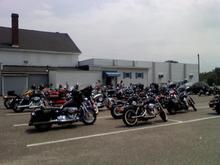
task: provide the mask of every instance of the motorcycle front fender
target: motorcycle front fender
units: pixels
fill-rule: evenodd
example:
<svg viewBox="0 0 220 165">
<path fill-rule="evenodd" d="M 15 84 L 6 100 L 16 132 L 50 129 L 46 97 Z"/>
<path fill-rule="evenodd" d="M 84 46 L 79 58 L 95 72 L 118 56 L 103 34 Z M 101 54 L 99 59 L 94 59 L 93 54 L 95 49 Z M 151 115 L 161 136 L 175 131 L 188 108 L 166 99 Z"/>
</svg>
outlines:
<svg viewBox="0 0 220 165">
<path fill-rule="evenodd" d="M 103 97 L 102 94 L 97 94 L 92 98 L 97 99 L 100 97 Z"/>
</svg>

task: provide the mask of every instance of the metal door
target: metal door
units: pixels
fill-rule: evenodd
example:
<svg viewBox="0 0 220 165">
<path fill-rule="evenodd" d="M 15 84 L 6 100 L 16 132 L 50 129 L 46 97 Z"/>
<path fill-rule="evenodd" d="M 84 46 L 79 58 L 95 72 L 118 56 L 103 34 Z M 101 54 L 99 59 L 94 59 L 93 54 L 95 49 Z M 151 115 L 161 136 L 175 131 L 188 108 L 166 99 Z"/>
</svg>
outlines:
<svg viewBox="0 0 220 165">
<path fill-rule="evenodd" d="M 27 76 L 2 76 L 2 89 L 3 95 L 7 95 L 7 92 L 10 91 L 15 91 L 15 93 L 20 95 L 21 94 L 27 89 Z"/>
</svg>

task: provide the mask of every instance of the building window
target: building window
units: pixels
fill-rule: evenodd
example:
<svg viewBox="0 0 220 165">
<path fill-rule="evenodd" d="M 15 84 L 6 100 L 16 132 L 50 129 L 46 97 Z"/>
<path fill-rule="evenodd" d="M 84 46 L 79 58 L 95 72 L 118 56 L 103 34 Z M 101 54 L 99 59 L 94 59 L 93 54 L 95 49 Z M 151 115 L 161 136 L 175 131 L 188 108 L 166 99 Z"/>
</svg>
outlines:
<svg viewBox="0 0 220 165">
<path fill-rule="evenodd" d="M 132 76 L 132 72 L 124 72 L 123 74 L 123 78 L 130 78 L 131 80 Z"/>
<path fill-rule="evenodd" d="M 135 74 L 136 75 L 136 79 L 140 78 L 143 79 L 144 78 L 144 74 L 140 72 Z"/>
</svg>

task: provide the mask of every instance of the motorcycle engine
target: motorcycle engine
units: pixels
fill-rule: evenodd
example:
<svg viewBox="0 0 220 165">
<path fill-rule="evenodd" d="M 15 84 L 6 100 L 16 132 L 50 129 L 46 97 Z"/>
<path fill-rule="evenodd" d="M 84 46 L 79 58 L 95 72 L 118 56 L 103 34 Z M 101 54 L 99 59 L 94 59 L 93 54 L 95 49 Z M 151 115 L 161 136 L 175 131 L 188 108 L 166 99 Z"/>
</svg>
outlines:
<svg viewBox="0 0 220 165">
<path fill-rule="evenodd" d="M 150 115 L 154 115 L 155 113 L 154 107 L 155 109 L 155 104 L 151 103 L 149 103 L 148 106 L 147 110 Z"/>
<path fill-rule="evenodd" d="M 148 107 L 152 112 L 154 109 L 154 104 L 150 103 L 149 105 L 148 103 Z"/>
<path fill-rule="evenodd" d="M 34 97 L 32 98 L 33 102 L 39 102 L 40 98 L 41 97 Z"/>
<path fill-rule="evenodd" d="M 69 108 L 65 108 L 66 113 L 68 118 L 73 119 L 75 119 L 77 115 L 78 109 L 79 108 L 73 107 L 67 107 Z"/>
</svg>

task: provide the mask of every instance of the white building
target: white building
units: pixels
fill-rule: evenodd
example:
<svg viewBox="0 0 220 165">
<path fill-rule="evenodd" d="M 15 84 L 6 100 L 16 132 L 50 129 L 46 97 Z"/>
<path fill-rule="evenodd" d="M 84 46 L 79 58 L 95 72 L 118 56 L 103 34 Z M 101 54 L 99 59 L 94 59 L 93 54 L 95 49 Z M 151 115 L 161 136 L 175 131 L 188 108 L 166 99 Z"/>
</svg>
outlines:
<svg viewBox="0 0 220 165">
<path fill-rule="evenodd" d="M 86 84 L 94 84 L 97 80 L 101 80 L 102 83 L 106 85 L 112 84 L 114 85 L 122 80 L 125 85 L 129 85 L 131 83 L 135 84 L 136 83 L 141 83 L 147 86 L 148 85 L 153 82 L 158 83 L 165 83 L 169 80 L 175 82 L 186 80 L 190 82 L 198 82 L 198 65 L 196 64 L 170 63 L 172 62 L 158 62 L 136 61 L 121 60 L 99 59 L 88 59 L 90 60 L 79 61 L 79 68 L 84 69 L 80 71 L 64 70 L 50 71 L 50 81 L 54 84 L 60 84 L 64 83 L 64 78 L 70 85 L 74 85 L 75 83 Z"/>
</svg>

